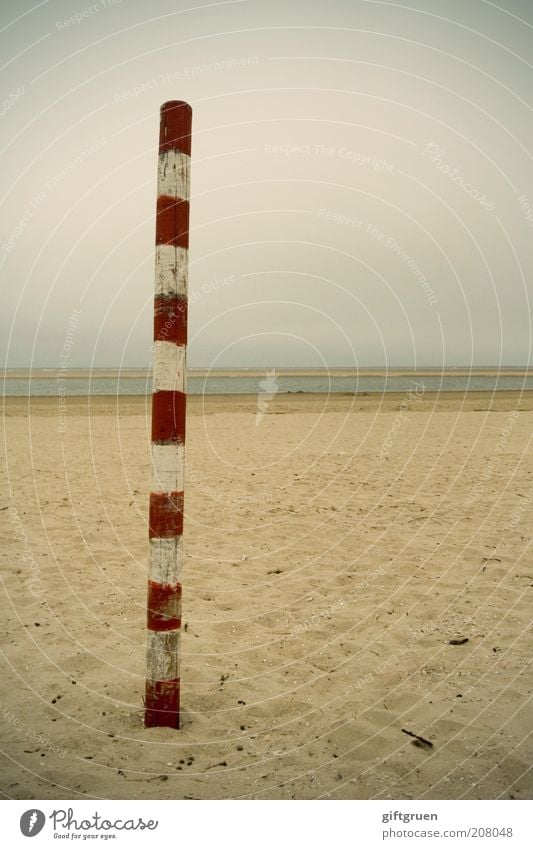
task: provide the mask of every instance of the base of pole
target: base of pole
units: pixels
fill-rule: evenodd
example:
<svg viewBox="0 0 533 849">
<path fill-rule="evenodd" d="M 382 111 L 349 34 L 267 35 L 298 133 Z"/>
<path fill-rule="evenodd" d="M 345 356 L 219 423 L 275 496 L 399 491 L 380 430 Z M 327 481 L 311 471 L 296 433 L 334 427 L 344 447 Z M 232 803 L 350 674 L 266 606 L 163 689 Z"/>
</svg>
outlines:
<svg viewBox="0 0 533 849">
<path fill-rule="evenodd" d="M 178 730 L 180 726 L 180 678 L 168 681 L 146 681 L 145 716 L 144 723 L 146 727 L 170 727 Z"/>
</svg>

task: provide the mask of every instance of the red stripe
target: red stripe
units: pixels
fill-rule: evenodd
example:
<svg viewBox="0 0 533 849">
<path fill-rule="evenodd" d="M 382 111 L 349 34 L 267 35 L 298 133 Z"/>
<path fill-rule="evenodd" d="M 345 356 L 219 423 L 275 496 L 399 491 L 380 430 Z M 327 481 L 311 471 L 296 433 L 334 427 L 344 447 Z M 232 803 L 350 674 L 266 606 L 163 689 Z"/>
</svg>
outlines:
<svg viewBox="0 0 533 849">
<path fill-rule="evenodd" d="M 150 493 L 149 512 L 149 538 L 169 538 L 182 535 L 183 531 L 183 520 L 184 498 L 183 492 L 174 492 L 170 493 Z"/>
<path fill-rule="evenodd" d="M 155 296 L 154 305 L 154 341 L 167 341 L 176 343 L 177 345 L 184 346 L 187 340 L 187 298 L 174 296 L 168 297 Z"/>
<path fill-rule="evenodd" d="M 146 681 L 145 712 L 145 727 L 166 727 L 179 728 L 180 678 L 167 681 Z"/>
<path fill-rule="evenodd" d="M 148 581 L 148 613 L 147 626 L 150 630 L 157 631 L 164 631 L 173 630 L 181 627 L 181 584 L 162 584 L 158 582 Z"/>
<path fill-rule="evenodd" d="M 178 442 L 184 443 L 185 437 L 186 396 L 184 392 L 169 390 L 163 390 L 152 393 L 152 441 L 156 443 Z"/>
<path fill-rule="evenodd" d="M 192 109 L 187 103 L 180 101 L 172 101 L 164 103 L 161 108 L 159 150 L 160 153 L 172 149 L 176 149 L 190 156 L 191 152 L 191 137 Z"/>
<path fill-rule="evenodd" d="M 184 248 L 189 248 L 189 201 L 165 195 L 160 195 L 157 200 L 156 221 L 156 244 L 167 244 Z"/>
</svg>

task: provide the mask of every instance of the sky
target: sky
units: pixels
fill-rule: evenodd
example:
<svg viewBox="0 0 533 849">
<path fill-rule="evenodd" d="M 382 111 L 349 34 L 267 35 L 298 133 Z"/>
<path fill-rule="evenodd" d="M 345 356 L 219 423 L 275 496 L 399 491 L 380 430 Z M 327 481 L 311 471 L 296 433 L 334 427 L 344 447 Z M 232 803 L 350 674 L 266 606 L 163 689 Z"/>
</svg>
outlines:
<svg viewBox="0 0 533 849">
<path fill-rule="evenodd" d="M 532 109 L 533 5 L 525 0 L 412 0 L 413 5 L 379 0 L 227 0 L 223 2 L 111 0 L 0 3 L 1 129 L 0 336 L 4 367 L 57 368 L 69 337 L 69 367 L 147 366 L 151 363 L 157 146 L 160 105 L 168 100 L 187 100 L 193 108 L 189 291 L 190 305 L 188 363 L 190 367 L 383 366 L 525 365 L 531 363 L 531 305 L 533 218 Z"/>
</svg>

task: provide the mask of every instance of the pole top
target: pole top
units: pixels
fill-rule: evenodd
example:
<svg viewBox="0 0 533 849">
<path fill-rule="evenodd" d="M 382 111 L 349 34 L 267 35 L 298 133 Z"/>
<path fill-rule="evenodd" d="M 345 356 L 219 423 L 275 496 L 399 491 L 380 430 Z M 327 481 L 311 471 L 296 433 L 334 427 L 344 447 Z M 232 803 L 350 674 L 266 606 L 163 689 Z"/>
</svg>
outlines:
<svg viewBox="0 0 533 849">
<path fill-rule="evenodd" d="M 159 149 L 160 153 L 175 149 L 190 156 L 191 152 L 191 139 L 192 109 L 190 105 L 183 101 L 167 101 L 161 106 L 160 115 L 160 126 Z"/>
</svg>

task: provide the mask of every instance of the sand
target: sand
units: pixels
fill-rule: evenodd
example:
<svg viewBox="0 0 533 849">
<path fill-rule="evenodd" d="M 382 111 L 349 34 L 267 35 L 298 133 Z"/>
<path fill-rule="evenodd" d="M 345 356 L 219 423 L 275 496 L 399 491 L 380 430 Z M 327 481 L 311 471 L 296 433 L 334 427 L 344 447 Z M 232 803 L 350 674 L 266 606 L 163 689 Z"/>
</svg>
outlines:
<svg viewBox="0 0 533 849">
<path fill-rule="evenodd" d="M 337 367 L 329 369 L 289 368 L 274 368 L 277 377 L 282 377 L 389 377 L 411 377 L 416 380 L 427 376 L 447 378 L 454 377 L 504 377 L 527 378 L 532 376 L 533 369 L 503 366 L 490 368 L 465 367 L 459 368 L 434 369 L 390 368 L 365 368 Z M 0 369 L 0 379 L 5 380 L 37 379 L 41 380 L 71 379 L 106 378 L 111 379 L 126 378 L 147 379 L 151 377 L 151 370 L 147 368 L 127 368 L 60 369 L 55 368 L 39 369 Z M 242 376 L 264 378 L 267 369 L 251 368 L 244 369 L 218 368 L 209 369 L 201 368 L 188 369 L 188 376 L 200 378 L 214 377 L 237 378 Z"/>
<path fill-rule="evenodd" d="M 530 692 L 532 557 L 533 472 L 528 454 L 533 421 L 533 397 L 513 392 L 435 395 L 421 390 L 418 395 L 321 396 L 277 395 L 259 415 L 255 396 L 190 398 L 188 419 L 184 602 L 182 730 L 144 729 L 142 721 L 149 472 L 149 407 L 145 397 L 6 399 L 4 465 L 1 503 L 3 604 L 1 722 L 2 730 L 1 790 L 6 798 L 113 798 L 418 799 L 531 798 Z M 433 746 L 418 745 L 402 728 L 429 740 Z"/>
</svg>

